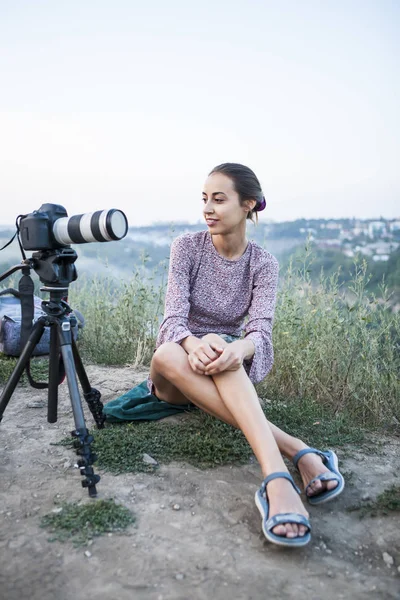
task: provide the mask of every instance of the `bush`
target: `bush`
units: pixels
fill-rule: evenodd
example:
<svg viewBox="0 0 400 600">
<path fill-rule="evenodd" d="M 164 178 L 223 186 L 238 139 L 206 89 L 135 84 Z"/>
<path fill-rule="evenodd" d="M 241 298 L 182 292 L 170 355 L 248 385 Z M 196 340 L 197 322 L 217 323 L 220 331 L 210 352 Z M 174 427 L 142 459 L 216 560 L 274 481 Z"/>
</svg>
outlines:
<svg viewBox="0 0 400 600">
<path fill-rule="evenodd" d="M 286 273 L 281 277 L 282 283 L 277 302 L 273 337 L 274 341 L 275 361 L 272 371 L 260 387 L 262 393 L 288 398 L 310 398 L 330 405 L 336 412 L 347 411 L 360 423 L 383 421 L 388 424 L 400 419 L 400 387 L 399 383 L 400 359 L 400 314 L 389 311 L 387 287 L 381 284 L 381 297 L 377 298 L 367 292 L 366 262 L 355 259 L 351 279 L 346 288 L 338 284 L 338 271 L 328 278 L 321 272 L 318 285 L 312 286 L 310 276 L 313 258 L 308 245 L 297 269 L 290 263 Z"/>
<path fill-rule="evenodd" d="M 291 261 L 281 279 L 277 302 L 273 334 L 275 361 L 272 371 L 258 387 L 259 395 L 281 400 L 303 399 L 322 404 L 335 414 L 346 413 L 360 424 L 391 424 L 400 422 L 400 314 L 389 310 L 389 294 L 386 286 L 382 282 L 379 298 L 367 291 L 369 280 L 366 261 L 355 257 L 350 279 L 345 285 L 339 282 L 340 269 L 326 277 L 322 268 L 317 284 L 313 284 L 311 274 L 315 258 L 307 245 L 302 257 L 296 259 L 297 267 Z M 143 267 L 136 270 L 130 281 L 121 283 L 111 277 L 90 279 L 84 276 L 70 287 L 70 305 L 84 312 L 86 323 L 79 344 L 84 359 L 95 363 L 115 365 L 130 364 L 136 367 L 150 363 L 163 310 L 165 286 L 165 265 L 161 265 L 162 273 L 161 282 L 155 286 L 154 279 Z M 14 361 L 0 359 L 0 377 L 4 380 Z"/>
<path fill-rule="evenodd" d="M 79 345 L 83 357 L 96 363 L 113 365 L 130 364 L 136 367 L 150 363 L 159 326 L 159 318 L 163 311 L 164 293 L 164 280 L 157 286 L 153 284 L 153 279 L 144 273 L 144 269 L 136 269 L 130 281 L 121 283 L 110 277 L 105 278 L 97 277 L 91 279 L 84 277 L 70 288 L 70 297 L 71 307 L 81 310 L 85 318 L 85 324 Z"/>
</svg>

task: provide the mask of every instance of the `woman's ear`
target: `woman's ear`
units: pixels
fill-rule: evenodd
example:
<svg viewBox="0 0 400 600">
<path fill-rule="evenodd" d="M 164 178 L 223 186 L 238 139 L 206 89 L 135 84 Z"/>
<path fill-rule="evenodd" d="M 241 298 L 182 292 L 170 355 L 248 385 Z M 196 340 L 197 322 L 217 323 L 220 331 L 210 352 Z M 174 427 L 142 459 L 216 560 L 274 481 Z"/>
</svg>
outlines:
<svg viewBox="0 0 400 600">
<path fill-rule="evenodd" d="M 246 199 L 244 202 L 246 207 L 248 210 L 248 212 L 251 212 L 255 207 L 257 203 L 255 199 Z"/>
</svg>

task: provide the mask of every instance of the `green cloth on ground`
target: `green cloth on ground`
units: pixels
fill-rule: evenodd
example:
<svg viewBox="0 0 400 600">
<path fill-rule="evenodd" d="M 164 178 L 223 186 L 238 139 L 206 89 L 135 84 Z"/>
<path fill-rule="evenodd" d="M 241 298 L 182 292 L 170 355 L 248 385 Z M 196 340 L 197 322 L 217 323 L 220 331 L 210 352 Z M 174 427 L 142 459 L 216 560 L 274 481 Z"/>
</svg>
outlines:
<svg viewBox="0 0 400 600">
<path fill-rule="evenodd" d="M 192 404 L 182 405 L 173 405 L 159 399 L 148 391 L 147 379 L 123 395 L 107 403 L 104 407 L 104 413 L 108 422 L 117 422 L 137 420 L 156 420 L 160 419 L 195 408 Z"/>
</svg>

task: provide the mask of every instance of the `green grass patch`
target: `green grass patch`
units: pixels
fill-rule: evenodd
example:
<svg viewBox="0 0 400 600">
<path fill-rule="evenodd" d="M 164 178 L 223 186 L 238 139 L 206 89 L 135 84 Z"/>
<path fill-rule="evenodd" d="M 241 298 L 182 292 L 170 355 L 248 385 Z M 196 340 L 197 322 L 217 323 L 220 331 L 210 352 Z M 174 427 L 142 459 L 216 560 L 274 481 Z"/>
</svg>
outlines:
<svg viewBox="0 0 400 600">
<path fill-rule="evenodd" d="M 324 449 L 331 446 L 338 447 L 350 444 L 360 446 L 364 444 L 368 440 L 368 430 L 354 423 L 353 419 L 345 411 L 335 414 L 330 407 L 322 405 L 316 401 L 304 398 L 285 400 L 276 400 L 272 401 L 264 407 L 264 413 L 269 420 L 289 434 L 301 439 L 307 444 Z"/>
<path fill-rule="evenodd" d="M 31 373 L 35 381 L 48 381 L 48 362 L 47 358 L 39 357 L 35 357 L 31 359 Z M 9 378 L 16 364 L 18 359 L 14 357 L 10 357 L 0 353 L 0 384 L 4 384 Z M 19 382 L 22 385 L 27 385 L 28 381 L 24 372 Z"/>
<path fill-rule="evenodd" d="M 119 424 L 110 424 L 103 429 L 92 431 L 95 439 L 94 446 L 98 458 L 97 466 L 116 474 L 127 472 L 153 472 L 157 467 L 143 462 L 143 454 L 147 453 L 162 465 L 174 461 L 180 461 L 199 468 L 207 468 L 230 464 L 243 464 L 248 462 L 253 453 L 242 432 L 198 410 L 177 424 L 166 421 L 152 422 L 134 422 Z M 367 440 L 366 431 L 353 425 L 351 421 L 342 415 L 336 417 L 328 410 L 311 401 L 300 400 L 296 402 L 273 402 L 266 406 L 265 413 L 268 419 L 294 436 L 302 438 L 306 443 L 324 449 L 331 446 L 338 447 L 349 444 L 361 445 Z M 66 438 L 59 443 L 72 446 L 72 438 Z"/>
<path fill-rule="evenodd" d="M 347 510 L 352 511 L 360 510 L 360 518 L 368 516 L 373 517 L 382 516 L 386 516 L 393 512 L 400 512 L 400 485 L 392 485 L 391 487 L 385 490 L 380 494 L 377 497 L 374 502 L 369 502 L 363 505 L 359 505 L 351 507 Z"/>
<path fill-rule="evenodd" d="M 357 504 L 347 508 L 348 512 L 352 512 L 359 511 L 360 518 L 363 518 L 367 516 L 373 517 L 382 516 L 386 516 L 393 512 L 400 512 L 400 485 L 392 485 L 391 487 L 385 490 L 380 494 L 377 497 L 374 501 L 363 504 Z"/>
<path fill-rule="evenodd" d="M 131 511 L 122 506 L 115 503 L 113 499 L 107 500 L 99 500 L 80 505 L 73 503 L 65 503 L 60 506 L 59 512 L 48 514 L 41 518 L 41 527 L 50 529 L 52 534 L 51 541 L 71 541 L 76 545 L 81 545 L 85 544 L 94 537 L 103 535 L 110 532 L 123 532 L 127 527 L 135 522 L 135 518 Z"/>
<path fill-rule="evenodd" d="M 102 430 L 94 431 L 95 443 L 95 450 L 98 457 L 98 466 L 116 474 L 124 472 L 139 471 L 152 472 L 156 468 L 143 462 L 143 453 L 151 455 L 157 462 L 166 464 L 172 461 L 182 461 L 200 468 L 206 468 L 226 464 L 247 462 L 252 454 L 251 450 L 242 432 L 203 413 L 193 414 L 191 418 L 176 424 L 161 421 L 157 423 L 152 422 L 140 423 L 116 424 L 111 425 Z"/>
</svg>

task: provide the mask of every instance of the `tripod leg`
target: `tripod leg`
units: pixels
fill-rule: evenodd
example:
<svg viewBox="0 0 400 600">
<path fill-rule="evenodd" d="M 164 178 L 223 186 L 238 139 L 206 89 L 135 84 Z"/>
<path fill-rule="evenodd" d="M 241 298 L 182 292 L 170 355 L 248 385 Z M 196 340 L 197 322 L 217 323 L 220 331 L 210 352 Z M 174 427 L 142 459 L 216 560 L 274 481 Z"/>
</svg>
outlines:
<svg viewBox="0 0 400 600">
<path fill-rule="evenodd" d="M 99 429 L 103 428 L 106 418 L 103 412 L 103 405 L 100 399 L 101 395 L 100 391 L 91 387 L 74 339 L 72 335 L 72 348 L 75 365 L 78 377 L 82 387 L 85 399 L 92 414 L 97 426 Z"/>
<path fill-rule="evenodd" d="M 22 351 L 14 369 L 2 392 L 0 400 L 0 421 L 11 397 L 26 366 L 36 346 L 40 340 L 46 324 L 46 317 L 40 317 L 33 326 L 31 333 Z"/>
<path fill-rule="evenodd" d="M 48 394 L 48 414 L 47 418 L 49 423 L 53 423 L 57 422 L 58 404 L 59 367 L 60 353 L 59 335 L 58 333 L 57 326 L 53 323 L 50 329 L 50 340 L 49 363 Z"/>
<path fill-rule="evenodd" d="M 96 484 L 100 480 L 100 476 L 95 474 L 92 465 L 96 459 L 96 455 L 91 452 L 91 444 L 94 438 L 89 433 L 86 427 L 83 410 L 80 397 L 72 349 L 72 338 L 71 334 L 70 323 L 67 318 L 62 318 L 58 324 L 61 351 L 65 369 L 76 429 L 71 433 L 76 439 L 74 444 L 77 449 L 77 454 L 81 457 L 78 463 L 81 473 L 81 475 L 86 478 L 82 481 L 82 486 L 88 488 L 89 495 L 93 497 L 97 495 Z"/>
</svg>

